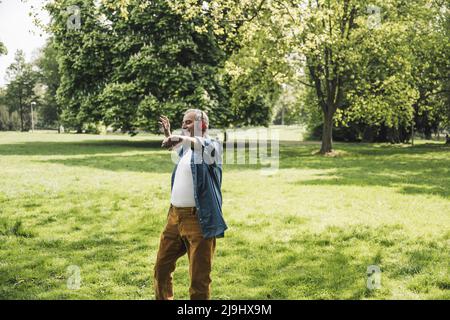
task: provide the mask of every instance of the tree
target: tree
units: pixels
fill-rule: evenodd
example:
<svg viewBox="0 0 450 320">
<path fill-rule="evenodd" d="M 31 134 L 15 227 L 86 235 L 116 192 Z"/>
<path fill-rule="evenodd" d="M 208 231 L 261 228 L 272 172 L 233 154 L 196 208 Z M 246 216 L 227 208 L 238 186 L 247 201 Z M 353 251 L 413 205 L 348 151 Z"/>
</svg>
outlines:
<svg viewBox="0 0 450 320">
<path fill-rule="evenodd" d="M 219 47 L 217 38 L 210 29 L 203 29 L 207 16 L 197 15 L 193 21 L 186 21 L 185 17 L 172 9 L 167 1 L 162 0 L 147 2 L 133 0 L 120 2 L 103 1 L 97 5 L 92 0 L 72 1 L 60 0 L 48 4 L 47 8 L 54 19 L 51 27 L 57 52 L 61 75 L 61 82 L 57 92 L 57 101 L 62 107 L 62 117 L 68 122 L 75 123 L 78 128 L 82 128 L 83 123 L 100 122 L 134 134 L 138 128 L 145 128 L 155 132 L 158 130 L 157 118 L 161 114 L 167 114 L 176 122 L 181 122 L 183 111 L 191 105 L 209 111 L 211 123 L 218 125 L 224 125 L 230 121 L 228 116 L 222 116 L 229 111 L 228 89 L 224 79 L 218 76 L 218 71 L 225 61 L 226 53 Z M 71 30 L 67 28 L 67 18 L 71 15 L 64 10 L 73 3 L 81 7 L 81 29 Z"/>
<path fill-rule="evenodd" d="M 57 125 L 59 131 L 60 123 L 61 109 L 56 98 L 57 91 L 60 85 L 60 76 L 58 68 L 57 51 L 53 39 L 50 38 L 42 49 L 39 57 L 36 62 L 36 64 L 39 68 L 39 81 L 46 89 L 39 109 L 39 113 L 41 121 L 44 126 L 53 126 Z"/>
<path fill-rule="evenodd" d="M 411 47 L 412 43 L 423 48 L 424 45 L 415 34 L 417 22 L 430 23 L 430 18 L 437 16 L 436 8 L 443 5 L 442 1 L 424 0 L 401 1 L 327 0 L 308 0 L 297 2 L 286 0 L 277 0 L 266 3 L 265 8 L 271 12 L 269 19 L 263 14 L 251 22 L 260 28 L 264 28 L 266 37 L 278 39 L 278 29 L 286 30 L 281 41 L 288 44 L 287 55 L 282 55 L 286 50 L 277 51 L 274 55 L 269 51 L 265 51 L 277 62 L 293 54 L 297 55 L 304 76 L 294 80 L 314 90 L 317 102 L 321 111 L 323 124 L 321 153 L 332 152 L 332 127 L 337 123 L 347 125 L 352 122 L 359 122 L 371 126 L 385 126 L 396 135 L 411 123 L 414 112 L 413 104 L 419 97 L 419 90 L 414 72 L 415 64 L 415 53 Z M 433 57 L 428 57 L 424 63 L 434 64 Z M 436 28 L 430 28 L 436 33 Z M 413 43 L 411 37 L 416 39 Z"/>
<path fill-rule="evenodd" d="M 36 98 L 36 96 L 33 90 L 36 84 L 38 76 L 37 77 L 37 72 L 33 71 L 31 64 L 26 63 L 24 54 L 22 50 L 17 50 L 14 61 L 7 69 L 6 74 L 8 82 L 5 95 L 5 102 L 9 109 L 9 112 L 18 111 L 20 118 L 20 130 L 25 132 L 28 119 L 31 119 L 28 112 L 31 101 Z"/>
<path fill-rule="evenodd" d="M 308 72 L 306 85 L 313 86 L 322 114 L 323 128 L 321 154 L 332 152 L 332 128 L 336 120 L 342 120 L 342 111 L 347 110 L 347 121 L 357 118 L 362 118 L 369 122 L 389 122 L 394 126 L 404 118 L 408 118 L 408 110 L 402 110 L 414 96 L 414 92 L 404 81 L 405 76 L 403 59 L 405 43 L 401 37 L 402 31 L 401 24 L 396 22 L 394 17 L 382 17 L 380 12 L 396 12 L 393 0 L 377 3 L 380 7 L 373 7 L 373 13 L 367 1 L 305 1 L 301 8 L 286 7 L 285 15 L 291 18 L 292 40 L 296 43 L 299 54 L 305 56 L 305 67 Z M 385 18 L 384 23 L 375 19 Z M 293 12 L 298 16 L 294 20 Z M 379 15 L 371 18 L 372 14 Z"/>
<path fill-rule="evenodd" d="M 414 125 L 417 131 L 423 133 L 426 138 L 430 139 L 433 131 L 437 132 L 440 125 L 444 125 L 448 117 L 449 108 L 448 97 L 450 93 L 448 85 L 450 81 L 450 55 L 449 24 L 449 3 L 436 1 L 427 6 L 413 12 L 412 15 L 416 17 L 414 20 L 414 28 L 410 28 L 410 45 L 413 60 L 412 64 L 413 68 L 412 72 L 415 76 L 413 79 L 413 83 L 418 92 L 418 96 L 413 105 L 414 109 Z"/>
<path fill-rule="evenodd" d="M 360 39 L 357 47 L 360 51 L 346 53 L 347 63 L 351 70 L 342 85 L 344 95 L 334 117 L 339 133 L 336 137 L 343 134 L 350 140 L 364 139 L 397 142 L 407 142 L 412 133 L 411 124 L 414 117 L 416 129 L 423 130 L 430 137 L 432 127 L 436 128 L 443 120 L 445 113 L 445 85 L 448 81 L 448 39 L 445 35 L 446 28 L 441 24 L 445 19 L 442 9 L 443 3 L 438 1 L 424 1 L 418 0 L 405 3 L 390 3 L 390 10 L 373 7 L 373 10 L 379 14 L 379 23 L 371 26 L 372 33 L 368 34 L 361 28 L 354 28 L 353 36 Z"/>
</svg>

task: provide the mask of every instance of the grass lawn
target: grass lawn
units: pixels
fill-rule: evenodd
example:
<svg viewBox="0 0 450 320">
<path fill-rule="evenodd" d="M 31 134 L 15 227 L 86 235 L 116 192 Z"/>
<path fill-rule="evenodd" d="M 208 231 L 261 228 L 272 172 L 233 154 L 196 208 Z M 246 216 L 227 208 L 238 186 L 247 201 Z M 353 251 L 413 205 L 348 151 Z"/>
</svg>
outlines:
<svg viewBox="0 0 450 320">
<path fill-rule="evenodd" d="M 212 276 L 212 299 L 450 299 L 450 148 L 430 141 L 419 141 L 416 146 L 377 144 L 334 144 L 343 154 L 336 158 L 312 155 L 320 146 L 316 143 L 286 141 L 280 145 L 280 170 L 273 176 L 262 176 L 258 166 L 225 164 L 223 180 L 224 215 L 229 227 L 225 237 L 218 240 Z M 160 234 L 164 226 L 170 199 L 170 177 L 173 166 L 169 152 L 159 149 L 160 140 L 153 136 L 106 136 L 42 133 L 0 133 L 0 299 L 153 299 L 152 275 Z M 187 256 L 179 260 L 174 277 L 176 299 L 188 298 L 188 267 Z M 381 268 L 381 288 L 372 291 L 367 288 L 367 268 L 370 264 Z M 80 268 L 81 284 L 78 290 L 68 289 L 67 282 L 73 275 L 70 266 Z"/>
</svg>

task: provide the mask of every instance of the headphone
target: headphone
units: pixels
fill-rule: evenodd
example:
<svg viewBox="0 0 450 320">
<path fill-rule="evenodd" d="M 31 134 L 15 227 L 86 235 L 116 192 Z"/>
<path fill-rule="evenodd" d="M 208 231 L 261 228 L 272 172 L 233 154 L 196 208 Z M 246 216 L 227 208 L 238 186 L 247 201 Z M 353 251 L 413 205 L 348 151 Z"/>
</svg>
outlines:
<svg viewBox="0 0 450 320">
<path fill-rule="evenodd" d="M 202 125 L 201 123 L 202 127 L 202 130 L 203 132 L 206 131 L 207 127 L 206 122 L 204 120 L 204 113 L 205 112 L 201 111 L 201 117 Z"/>
<path fill-rule="evenodd" d="M 200 110 L 199 110 L 201 114 L 201 126 L 202 132 L 205 132 L 207 128 L 206 121 L 205 123 L 204 116 L 204 112 Z"/>
</svg>

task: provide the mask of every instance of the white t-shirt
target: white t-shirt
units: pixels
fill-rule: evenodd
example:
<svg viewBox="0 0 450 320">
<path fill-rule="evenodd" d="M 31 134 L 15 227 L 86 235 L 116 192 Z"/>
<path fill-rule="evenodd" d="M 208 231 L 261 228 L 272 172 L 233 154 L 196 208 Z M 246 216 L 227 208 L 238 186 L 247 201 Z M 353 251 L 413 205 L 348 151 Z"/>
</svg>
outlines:
<svg viewBox="0 0 450 320">
<path fill-rule="evenodd" d="M 186 148 L 183 155 L 178 163 L 178 164 L 174 179 L 174 182 L 171 195 L 171 202 L 174 206 L 179 207 L 195 207 L 194 188 L 192 173 L 190 162 L 192 154 L 192 148 Z"/>
</svg>

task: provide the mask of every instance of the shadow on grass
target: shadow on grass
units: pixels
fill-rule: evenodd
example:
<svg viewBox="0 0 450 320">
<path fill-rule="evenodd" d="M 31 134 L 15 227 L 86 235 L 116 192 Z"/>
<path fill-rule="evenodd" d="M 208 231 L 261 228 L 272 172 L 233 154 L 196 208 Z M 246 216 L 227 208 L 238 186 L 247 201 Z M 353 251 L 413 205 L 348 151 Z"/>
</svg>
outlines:
<svg viewBox="0 0 450 320">
<path fill-rule="evenodd" d="M 338 148 L 348 153 L 345 157 L 329 158 L 311 155 L 313 148 L 295 149 L 289 149 L 280 153 L 286 160 L 281 162 L 280 168 L 301 168 L 306 169 L 329 170 L 329 173 L 317 175 L 318 179 L 300 180 L 294 183 L 298 185 L 337 185 L 398 187 L 403 194 L 427 194 L 436 195 L 446 198 L 450 197 L 450 162 L 447 153 L 450 149 L 444 146 L 435 144 L 421 145 L 413 147 L 383 146 L 374 147 L 369 145 L 352 145 L 340 144 Z"/>
<path fill-rule="evenodd" d="M 172 172 L 174 165 L 171 160 L 170 154 L 166 153 L 160 153 L 156 154 L 149 154 L 120 156 L 114 155 L 88 156 L 81 158 L 58 159 L 52 160 L 46 160 L 41 162 L 60 164 L 68 166 L 83 167 L 88 167 L 98 169 L 116 171 L 140 172 L 155 173 L 168 173 Z"/>
<path fill-rule="evenodd" d="M 104 154 L 119 153 L 133 151 L 142 151 L 152 149 L 161 150 L 161 141 L 157 140 L 140 141 L 118 140 L 84 140 L 86 141 L 72 142 L 27 142 L 15 144 L 0 144 L 0 156 L 6 155 L 17 156 L 27 155 L 34 156 L 65 155 L 83 155 Z"/>
<path fill-rule="evenodd" d="M 157 140 L 141 141 L 115 140 L 96 140 L 94 141 L 66 142 L 29 142 L 18 144 L 8 144 L 0 145 L 0 156 L 67 156 L 63 159 L 37 160 L 37 162 L 62 164 L 63 165 L 79 167 L 88 167 L 105 170 L 118 171 L 147 172 L 153 172 L 166 173 L 172 171 L 174 165 L 171 160 L 170 153 L 161 149 L 161 141 Z M 130 155 L 116 155 L 121 153 L 134 152 L 158 151 L 158 153 Z M 80 155 L 85 157 L 71 157 Z"/>
</svg>

